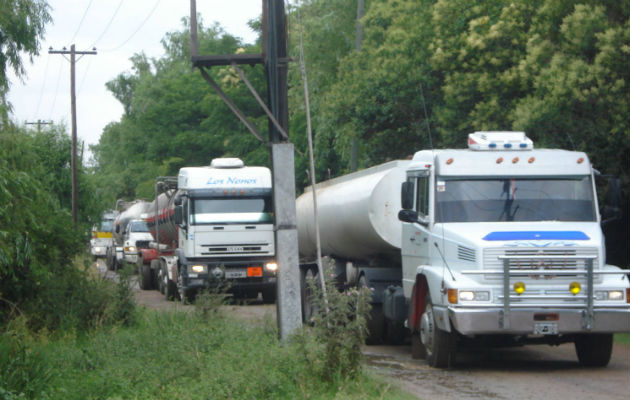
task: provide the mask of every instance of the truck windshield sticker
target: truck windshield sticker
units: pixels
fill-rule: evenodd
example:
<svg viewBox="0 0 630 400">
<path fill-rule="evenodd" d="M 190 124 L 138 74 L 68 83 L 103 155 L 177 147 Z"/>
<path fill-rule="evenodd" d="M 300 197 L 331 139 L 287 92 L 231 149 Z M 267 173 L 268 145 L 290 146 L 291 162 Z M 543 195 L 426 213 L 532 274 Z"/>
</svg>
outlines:
<svg viewBox="0 0 630 400">
<path fill-rule="evenodd" d="M 482 240 L 491 241 L 523 240 L 590 240 L 589 236 L 580 231 L 506 231 L 504 232 L 492 232 L 485 236 Z"/>
</svg>

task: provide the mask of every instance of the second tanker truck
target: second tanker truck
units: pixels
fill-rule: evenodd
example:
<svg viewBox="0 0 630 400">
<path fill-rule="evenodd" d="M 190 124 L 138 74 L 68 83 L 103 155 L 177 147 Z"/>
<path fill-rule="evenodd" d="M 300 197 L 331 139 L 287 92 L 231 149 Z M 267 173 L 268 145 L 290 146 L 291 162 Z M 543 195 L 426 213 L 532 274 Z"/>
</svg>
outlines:
<svg viewBox="0 0 630 400">
<path fill-rule="evenodd" d="M 374 288 L 372 318 L 368 326 L 373 342 L 383 337 L 398 341 L 404 331 L 411 334 L 412 357 L 426 357 L 432 367 L 448 367 L 454 360 L 458 347 L 476 340 L 502 345 L 532 343 L 555 344 L 574 342 L 578 361 L 585 366 L 605 366 L 611 357 L 613 333 L 630 331 L 630 284 L 625 270 L 606 264 L 604 243 L 594 181 L 594 172 L 585 153 L 551 149 L 534 150 L 532 141 L 521 132 L 476 132 L 468 136 L 469 149 L 426 150 L 417 152 L 410 161 L 395 161 L 320 183 L 316 186 L 322 251 L 334 266 L 338 284 L 345 286 L 366 286 Z M 312 193 L 310 189 L 297 199 L 298 234 L 303 288 L 302 304 L 305 321 L 313 313 L 305 280 L 317 273 Z"/>
<path fill-rule="evenodd" d="M 248 167 L 238 158 L 218 158 L 206 167 L 187 167 L 180 170 L 177 178 L 162 177 L 156 180 L 156 199 L 150 204 L 144 217 L 154 239 L 152 251 L 159 254 L 143 254 L 144 259 L 155 258 L 140 268 L 142 289 L 150 289 L 155 285 L 169 298 L 192 299 L 198 290 L 214 286 L 222 282 L 228 285 L 230 292 L 237 296 L 253 298 L 261 294 L 264 302 L 274 302 L 276 297 L 276 283 L 275 240 L 270 169 L 263 167 Z"/>
</svg>

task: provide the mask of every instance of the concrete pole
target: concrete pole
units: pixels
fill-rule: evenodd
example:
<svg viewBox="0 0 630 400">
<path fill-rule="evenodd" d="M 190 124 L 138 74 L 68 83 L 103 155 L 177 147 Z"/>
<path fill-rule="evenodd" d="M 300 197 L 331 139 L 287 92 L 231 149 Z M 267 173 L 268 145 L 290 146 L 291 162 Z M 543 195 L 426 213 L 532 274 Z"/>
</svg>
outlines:
<svg viewBox="0 0 630 400">
<path fill-rule="evenodd" d="M 273 174 L 274 204 L 275 213 L 277 263 L 279 267 L 277 281 L 277 299 L 276 303 L 279 332 L 281 340 L 285 341 L 301 327 L 302 323 L 301 299 L 299 264 L 296 218 L 294 165 L 294 146 L 290 143 L 272 143 L 271 147 Z"/>
<path fill-rule="evenodd" d="M 75 77 L 75 45 L 72 43 L 70 52 L 71 62 L 70 60 L 71 68 L 71 102 L 72 136 L 71 172 L 72 174 L 72 217 L 74 226 L 76 227 L 78 220 L 78 189 L 77 166 L 77 133 L 76 110 Z"/>
</svg>

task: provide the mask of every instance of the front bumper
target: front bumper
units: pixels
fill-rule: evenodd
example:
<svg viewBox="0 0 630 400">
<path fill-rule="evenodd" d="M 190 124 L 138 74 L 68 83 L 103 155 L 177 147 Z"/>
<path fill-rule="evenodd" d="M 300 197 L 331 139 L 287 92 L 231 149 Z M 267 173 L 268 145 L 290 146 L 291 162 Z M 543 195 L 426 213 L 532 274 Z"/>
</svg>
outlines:
<svg viewBox="0 0 630 400">
<path fill-rule="evenodd" d="M 542 322 L 535 317 L 544 314 L 557 314 L 557 320 L 549 322 L 557 324 L 558 334 L 579 333 L 617 333 L 630 331 L 630 307 L 616 308 L 594 308 L 593 313 L 593 320 L 592 329 L 587 329 L 587 318 L 586 311 L 582 309 L 538 308 L 511 309 L 506 318 L 502 309 L 470 309 L 449 307 L 441 310 L 447 314 L 452 326 L 460 333 L 464 335 L 485 334 L 516 334 L 520 335 L 533 334 L 535 325 Z"/>
<path fill-rule="evenodd" d="M 92 256 L 99 257 L 105 257 L 106 255 L 106 247 L 102 246 L 91 246 L 91 247 L 90 251 Z"/>
<path fill-rule="evenodd" d="M 132 264 L 133 264 L 137 263 L 138 259 L 138 254 L 134 253 L 133 254 L 129 253 L 124 253 L 123 257 L 125 262 Z"/>
</svg>

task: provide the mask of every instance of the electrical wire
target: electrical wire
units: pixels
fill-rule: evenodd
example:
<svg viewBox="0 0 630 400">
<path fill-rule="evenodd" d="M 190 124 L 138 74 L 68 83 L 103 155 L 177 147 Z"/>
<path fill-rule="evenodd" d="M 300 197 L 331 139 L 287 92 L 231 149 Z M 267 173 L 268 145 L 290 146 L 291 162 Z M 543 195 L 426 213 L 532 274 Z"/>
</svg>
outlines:
<svg viewBox="0 0 630 400">
<path fill-rule="evenodd" d="M 74 43 L 73 42 L 80 29 L 81 28 L 86 16 L 88 11 L 90 8 L 93 1 L 94 0 L 90 0 L 84 12 L 79 24 L 70 41 L 70 43 Z"/>
<path fill-rule="evenodd" d="M 110 52 L 110 51 L 114 51 L 119 49 L 129 42 L 140 30 L 149 19 L 157 8 L 161 1 L 162 0 L 157 0 L 153 7 L 147 16 L 141 23 L 135 31 L 124 41 L 119 45 L 113 48 L 107 49 L 101 49 L 101 51 Z"/>
<path fill-rule="evenodd" d="M 48 68 L 49 68 L 50 54 L 47 54 L 46 62 L 45 66 L 44 79 L 40 92 L 39 98 L 37 103 L 35 115 L 38 116 L 41 103 L 46 84 Z"/>
<path fill-rule="evenodd" d="M 104 29 L 97 39 L 90 46 L 90 47 L 94 47 L 103 37 L 107 32 L 111 26 L 111 25 L 122 5 L 124 1 L 125 0 L 121 0 L 118 5 Z"/>
<path fill-rule="evenodd" d="M 80 93 L 82 89 L 84 83 L 89 69 L 91 65 L 92 57 L 90 57 L 87 65 L 84 72 L 78 89 L 77 93 Z"/>
<path fill-rule="evenodd" d="M 54 95 L 51 108 L 49 114 L 49 120 L 52 120 L 52 116 L 54 111 L 55 106 L 61 78 L 62 67 L 63 65 L 61 59 L 59 59 L 59 68 L 58 72 L 56 88 L 55 87 Z"/>
</svg>

